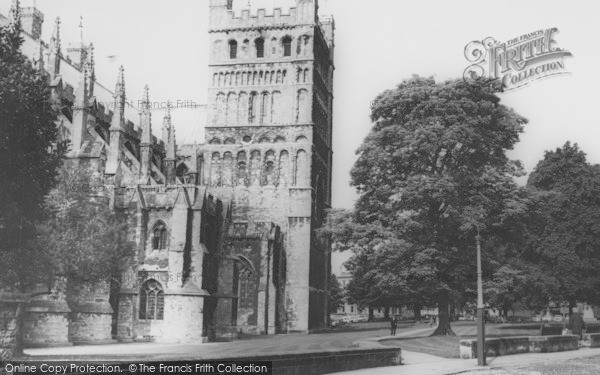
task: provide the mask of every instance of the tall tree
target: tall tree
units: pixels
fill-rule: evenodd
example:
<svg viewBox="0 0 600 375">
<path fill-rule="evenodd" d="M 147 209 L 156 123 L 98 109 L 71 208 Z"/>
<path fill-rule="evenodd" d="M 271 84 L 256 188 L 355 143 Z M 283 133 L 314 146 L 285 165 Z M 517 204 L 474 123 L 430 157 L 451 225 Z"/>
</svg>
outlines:
<svg viewBox="0 0 600 375">
<path fill-rule="evenodd" d="M 344 291 L 339 282 L 335 274 L 330 274 L 329 281 L 329 313 L 336 313 L 338 309 L 344 305 Z"/>
<path fill-rule="evenodd" d="M 569 302 L 573 307 L 576 302 L 600 303 L 600 276 L 598 272 L 600 265 L 600 201 L 600 165 L 592 165 L 587 162 L 585 153 L 576 145 L 567 142 L 563 147 L 547 152 L 530 175 L 527 186 L 533 193 L 538 195 L 535 220 L 530 222 L 528 228 L 528 245 L 523 256 L 547 276 L 543 284 L 547 289 L 547 296 L 555 303 Z"/>
<path fill-rule="evenodd" d="M 4 270 L 0 274 L 0 288 L 22 288 L 28 277 L 37 274 L 29 265 L 29 260 L 36 258 L 37 251 L 30 241 L 34 236 L 34 223 L 42 214 L 44 197 L 53 185 L 57 167 L 58 167 L 66 146 L 58 141 L 57 130 L 53 120 L 57 117 L 49 104 L 50 94 L 47 74 L 33 67 L 31 63 L 19 50 L 23 42 L 20 36 L 21 26 L 18 6 L 13 6 L 9 24 L 0 28 L 0 159 L 2 163 L 0 170 L 0 180 L 2 184 L 0 191 L 0 254 Z"/>
<path fill-rule="evenodd" d="M 377 262 L 375 266 L 386 271 L 393 287 L 405 287 L 414 295 L 437 301 L 439 312 L 439 325 L 434 335 L 453 335 L 448 314 L 450 302 L 474 289 L 475 261 L 474 237 L 477 229 L 485 236 L 492 236 L 506 218 L 521 209 L 518 190 L 513 178 L 523 174 L 521 163 L 508 159 L 506 153 L 518 140 L 526 120 L 499 102 L 497 83 L 488 81 L 469 83 L 457 79 L 437 84 L 434 79 L 415 76 L 400 84 L 396 89 L 383 92 L 375 99 L 371 116 L 374 126 L 357 152 L 358 159 L 352 171 L 352 183 L 360 194 L 356 207 L 356 224 L 380 229 L 364 251 L 380 252 L 389 262 Z"/>
</svg>

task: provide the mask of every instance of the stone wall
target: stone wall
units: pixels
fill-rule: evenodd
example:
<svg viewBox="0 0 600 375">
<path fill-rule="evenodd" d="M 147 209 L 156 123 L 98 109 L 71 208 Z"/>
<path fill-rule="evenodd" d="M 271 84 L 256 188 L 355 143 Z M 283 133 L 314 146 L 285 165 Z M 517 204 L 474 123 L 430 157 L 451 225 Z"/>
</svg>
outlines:
<svg viewBox="0 0 600 375">
<path fill-rule="evenodd" d="M 494 338 L 486 339 L 486 355 L 491 357 L 512 354 L 535 353 L 543 353 L 564 351 L 579 350 L 579 338 L 574 335 L 562 335 L 560 336 L 530 336 L 508 337 Z M 468 359 L 477 358 L 477 340 L 461 340 L 460 345 L 460 354 L 462 359 Z"/>
<path fill-rule="evenodd" d="M 241 362 L 271 361 L 273 364 L 273 369 L 272 373 L 275 375 L 304 375 L 309 374 L 313 375 L 326 374 L 336 372 L 388 366 L 396 366 L 401 364 L 401 349 L 394 347 L 383 347 L 379 346 L 370 348 L 351 348 L 331 350 L 325 352 L 321 351 L 315 352 L 306 352 L 293 354 L 271 355 L 256 356 L 243 358 L 227 358 L 222 360 Z"/>
<path fill-rule="evenodd" d="M 600 333 L 596 334 L 585 334 L 583 335 L 582 346 L 584 347 L 595 348 L 600 347 Z"/>
<path fill-rule="evenodd" d="M 0 292 L 0 361 L 9 360 L 14 356 L 20 354 L 22 349 L 22 343 L 20 338 L 23 314 L 24 314 L 24 304 L 30 299 L 26 295 L 14 293 L 6 293 Z"/>
<path fill-rule="evenodd" d="M 72 312 L 67 303 L 66 295 L 67 291 L 67 277 L 56 277 L 48 294 L 43 294 L 33 297 L 31 301 L 25 308 L 25 315 L 23 329 L 23 341 L 25 347 L 38 347 L 72 345 L 68 340 L 69 320 L 69 314 Z"/>
<path fill-rule="evenodd" d="M 75 344 L 90 344 L 113 343 L 111 332 L 113 310 L 109 303 L 110 287 L 110 281 L 108 277 L 101 277 L 97 275 L 90 275 L 90 279 L 84 275 L 71 276 L 68 281 L 67 292 L 67 301 L 71 310 L 68 335 L 69 335 L 69 341 Z"/>
</svg>

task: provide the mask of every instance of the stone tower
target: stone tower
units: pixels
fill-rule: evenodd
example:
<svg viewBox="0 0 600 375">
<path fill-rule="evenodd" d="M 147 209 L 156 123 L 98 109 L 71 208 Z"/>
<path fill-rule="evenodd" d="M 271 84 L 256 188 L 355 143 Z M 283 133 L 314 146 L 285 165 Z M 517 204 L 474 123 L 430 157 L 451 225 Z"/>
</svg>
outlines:
<svg viewBox="0 0 600 375">
<path fill-rule="evenodd" d="M 299 0 L 286 14 L 280 7 L 270 11 L 248 7 L 236 14 L 232 0 L 210 0 L 210 82 L 208 101 L 208 123 L 206 131 L 206 145 L 203 151 L 203 182 L 218 196 L 232 201 L 232 222 L 230 238 L 251 237 L 276 226 L 280 228 L 283 248 L 274 253 L 269 250 L 259 255 L 260 267 L 267 276 L 256 282 L 257 297 L 240 296 L 239 308 L 254 306 L 260 321 L 266 310 L 267 332 L 302 331 L 325 327 L 327 315 L 327 282 L 330 265 L 330 243 L 315 232 L 321 226 L 331 198 L 332 124 L 334 24 L 332 17 L 318 18 L 318 0 Z M 264 332 L 266 324 L 257 324 Z"/>
</svg>

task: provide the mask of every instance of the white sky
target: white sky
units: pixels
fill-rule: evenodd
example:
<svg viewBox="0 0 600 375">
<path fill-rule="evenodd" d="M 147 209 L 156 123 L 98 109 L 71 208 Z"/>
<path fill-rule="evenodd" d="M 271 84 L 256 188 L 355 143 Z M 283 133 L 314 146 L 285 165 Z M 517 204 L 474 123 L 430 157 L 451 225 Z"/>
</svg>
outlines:
<svg viewBox="0 0 600 375">
<path fill-rule="evenodd" d="M 523 161 L 529 172 L 542 157 L 544 150 L 553 149 L 570 140 L 579 144 L 591 162 L 600 163 L 600 122 L 597 110 L 600 106 L 600 34 L 596 25 L 600 11 L 600 2 L 593 0 L 508 0 L 502 1 L 450 0 L 371 0 L 367 2 L 356 0 L 328 0 L 327 9 L 336 17 L 336 31 L 334 123 L 334 170 L 333 207 L 351 207 L 356 196 L 349 184 L 349 172 L 355 160 L 355 151 L 370 128 L 370 101 L 383 90 L 391 88 L 412 74 L 433 75 L 440 80 L 461 76 L 468 64 L 464 56 L 464 47 L 471 41 L 491 36 L 502 42 L 536 30 L 557 27 L 557 46 L 571 51 L 575 57 L 565 60 L 571 75 L 549 78 L 503 95 L 504 102 L 529 119 L 529 124 L 512 156 Z M 208 79 L 208 0 L 37 0 L 37 6 L 45 15 L 43 38 L 48 41 L 56 16 L 61 16 L 63 46 L 78 40 L 79 15 L 83 16 L 85 42 L 94 42 L 98 80 L 109 87 L 113 87 L 120 63 L 125 65 L 128 97 L 137 102 L 145 83 L 150 84 L 152 100 L 191 101 L 205 104 Z M 284 7 L 294 0 L 251 0 L 266 5 L 284 3 Z M 7 14 L 11 0 L 0 0 L 0 13 Z M 22 6 L 29 6 L 34 0 L 22 0 Z"/>
</svg>

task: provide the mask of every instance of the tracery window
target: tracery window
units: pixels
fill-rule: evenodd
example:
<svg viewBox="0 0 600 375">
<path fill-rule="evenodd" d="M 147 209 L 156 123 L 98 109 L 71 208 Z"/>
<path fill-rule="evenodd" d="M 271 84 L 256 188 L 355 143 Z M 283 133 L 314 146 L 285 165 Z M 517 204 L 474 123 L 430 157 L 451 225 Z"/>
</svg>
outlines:
<svg viewBox="0 0 600 375">
<path fill-rule="evenodd" d="M 166 249 L 167 245 L 167 234 L 168 232 L 165 224 L 161 220 L 154 225 L 152 232 L 152 246 L 153 250 L 161 251 Z"/>
<path fill-rule="evenodd" d="M 143 285 L 140 291 L 140 296 L 139 319 L 144 320 L 163 320 L 164 316 L 164 292 L 160 283 L 155 280 L 148 280 Z"/>
</svg>

